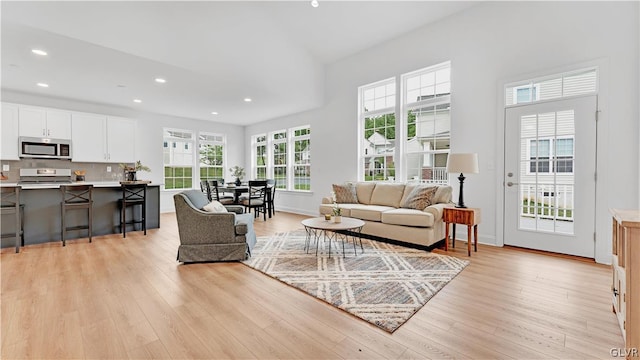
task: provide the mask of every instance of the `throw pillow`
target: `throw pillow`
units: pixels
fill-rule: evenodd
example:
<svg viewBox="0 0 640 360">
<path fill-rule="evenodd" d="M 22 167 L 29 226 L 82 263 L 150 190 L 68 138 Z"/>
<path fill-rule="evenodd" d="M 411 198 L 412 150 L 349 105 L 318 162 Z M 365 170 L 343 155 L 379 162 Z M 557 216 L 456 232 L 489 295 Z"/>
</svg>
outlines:
<svg viewBox="0 0 640 360">
<path fill-rule="evenodd" d="M 358 203 L 357 195 L 356 190 L 355 184 L 351 183 L 346 183 L 341 185 L 335 184 L 332 185 L 336 203 Z"/>
<path fill-rule="evenodd" d="M 215 213 L 226 213 L 228 212 L 226 208 L 219 202 L 215 200 L 213 201 L 203 207 L 203 210 L 208 212 Z"/>
<path fill-rule="evenodd" d="M 424 210 L 428 206 L 432 204 L 432 200 L 435 193 L 438 187 L 432 186 L 416 186 L 407 197 L 399 206 L 403 208 L 408 208 L 420 210 Z"/>
</svg>

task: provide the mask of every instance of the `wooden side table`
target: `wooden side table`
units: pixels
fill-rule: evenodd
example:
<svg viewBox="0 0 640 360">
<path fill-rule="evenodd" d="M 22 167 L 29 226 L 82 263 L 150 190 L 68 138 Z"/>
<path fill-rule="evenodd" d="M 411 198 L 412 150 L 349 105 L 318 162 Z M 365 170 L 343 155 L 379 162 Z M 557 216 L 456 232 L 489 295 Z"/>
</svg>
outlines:
<svg viewBox="0 0 640 360">
<path fill-rule="evenodd" d="M 455 249 L 455 235 L 456 231 L 455 228 L 456 224 L 468 225 L 468 236 L 467 240 L 468 252 L 469 257 L 471 254 L 471 236 L 472 228 L 473 226 L 474 242 L 474 251 L 477 252 L 477 239 L 478 241 L 477 229 L 478 225 L 481 221 L 481 213 L 479 208 L 445 208 L 443 214 L 443 220 L 445 223 L 445 251 L 448 251 L 449 233 L 449 224 L 453 224 L 453 246 Z"/>
</svg>

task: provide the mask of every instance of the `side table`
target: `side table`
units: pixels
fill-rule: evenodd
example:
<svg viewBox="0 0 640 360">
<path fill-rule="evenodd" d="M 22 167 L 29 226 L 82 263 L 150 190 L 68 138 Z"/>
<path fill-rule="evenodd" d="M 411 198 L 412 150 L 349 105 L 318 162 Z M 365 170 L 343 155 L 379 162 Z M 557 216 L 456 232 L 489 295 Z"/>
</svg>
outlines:
<svg viewBox="0 0 640 360">
<path fill-rule="evenodd" d="M 453 224 L 453 246 L 455 249 L 455 236 L 456 232 L 455 228 L 456 224 L 467 225 L 468 229 L 467 239 L 468 255 L 469 257 L 471 254 L 471 232 L 473 226 L 474 242 L 474 251 L 477 252 L 477 239 L 478 241 L 477 229 L 478 225 L 481 221 L 481 213 L 479 208 L 445 208 L 443 212 L 443 220 L 445 224 L 445 251 L 448 251 L 449 233 L 449 224 Z"/>
</svg>

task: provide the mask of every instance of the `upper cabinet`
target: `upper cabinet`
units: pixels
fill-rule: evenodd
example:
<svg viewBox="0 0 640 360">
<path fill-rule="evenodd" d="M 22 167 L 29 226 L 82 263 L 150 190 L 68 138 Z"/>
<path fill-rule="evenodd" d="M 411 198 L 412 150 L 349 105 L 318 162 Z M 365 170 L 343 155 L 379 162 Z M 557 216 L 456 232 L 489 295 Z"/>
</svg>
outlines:
<svg viewBox="0 0 640 360">
<path fill-rule="evenodd" d="M 17 104 L 2 103 L 2 109 L 0 123 L 1 138 L 0 139 L 1 143 L 0 154 L 0 159 L 5 160 L 19 160 L 18 129 L 18 122 L 19 108 Z"/>
<path fill-rule="evenodd" d="M 29 137 L 43 137 L 59 139 L 71 139 L 71 112 L 60 110 L 26 106 L 19 106 L 19 135 Z"/>
<path fill-rule="evenodd" d="M 72 139 L 73 153 L 73 162 L 98 162 L 121 163 L 131 163 L 135 161 L 135 137 L 136 121 L 130 119 L 115 117 L 108 117 L 103 115 L 80 113 L 73 113 L 72 117 L 73 135 Z"/>
</svg>

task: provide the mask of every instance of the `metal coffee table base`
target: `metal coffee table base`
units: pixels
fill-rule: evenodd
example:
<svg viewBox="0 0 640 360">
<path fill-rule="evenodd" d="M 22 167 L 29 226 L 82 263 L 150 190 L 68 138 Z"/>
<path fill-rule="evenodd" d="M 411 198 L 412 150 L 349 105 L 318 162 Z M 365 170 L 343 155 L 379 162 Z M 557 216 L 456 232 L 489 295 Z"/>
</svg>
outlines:
<svg viewBox="0 0 640 360">
<path fill-rule="evenodd" d="M 345 246 L 345 242 L 348 242 L 350 236 L 352 241 L 354 249 L 354 255 L 357 256 L 356 237 L 360 242 L 361 251 L 364 252 L 361 237 L 361 232 L 365 222 L 358 219 L 344 218 L 344 223 L 331 223 L 321 218 L 316 218 L 312 219 L 307 219 L 301 222 L 305 228 L 306 232 L 305 251 L 309 253 L 312 238 L 316 245 L 316 257 L 318 253 L 320 240 L 329 241 L 328 255 L 331 257 L 331 242 L 334 241 L 342 240 L 343 256 L 346 257 Z"/>
</svg>

